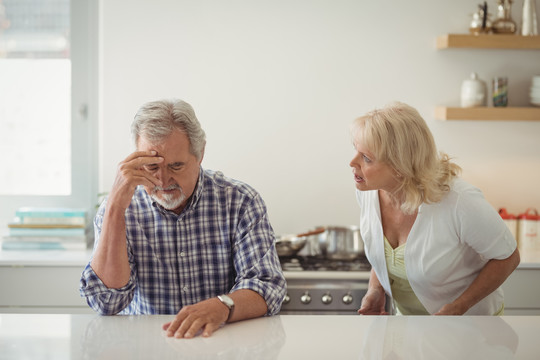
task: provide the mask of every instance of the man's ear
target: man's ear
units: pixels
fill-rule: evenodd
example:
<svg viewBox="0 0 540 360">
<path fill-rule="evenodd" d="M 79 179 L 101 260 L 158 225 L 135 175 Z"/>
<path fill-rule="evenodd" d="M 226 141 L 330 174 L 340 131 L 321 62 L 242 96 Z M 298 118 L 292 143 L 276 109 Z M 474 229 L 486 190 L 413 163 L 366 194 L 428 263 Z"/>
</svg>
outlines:
<svg viewBox="0 0 540 360">
<path fill-rule="evenodd" d="M 205 151 L 205 144 L 202 149 L 199 161 L 199 165 L 201 165 L 202 162 L 204 157 Z"/>
</svg>

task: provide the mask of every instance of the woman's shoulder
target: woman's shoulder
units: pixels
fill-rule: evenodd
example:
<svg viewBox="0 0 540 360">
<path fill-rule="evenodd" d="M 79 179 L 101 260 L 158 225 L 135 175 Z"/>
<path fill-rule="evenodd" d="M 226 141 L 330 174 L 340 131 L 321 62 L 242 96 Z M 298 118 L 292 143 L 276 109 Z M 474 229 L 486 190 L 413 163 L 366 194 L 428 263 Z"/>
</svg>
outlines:
<svg viewBox="0 0 540 360">
<path fill-rule="evenodd" d="M 457 177 L 449 184 L 450 189 L 442 199 L 438 203 L 426 204 L 421 204 L 424 209 L 432 208 L 435 209 L 456 209 L 465 206 L 465 207 L 469 206 L 471 202 L 477 202 L 478 200 L 485 201 L 484 197 L 480 189 L 466 181 Z"/>
<path fill-rule="evenodd" d="M 492 207 L 485 198 L 483 192 L 477 187 L 460 178 L 456 178 L 451 185 L 451 189 L 445 200 L 457 213 L 464 213 L 468 214 L 475 213 L 479 214 L 482 213 L 488 209 L 492 209 Z"/>
<path fill-rule="evenodd" d="M 484 199 L 483 193 L 479 188 L 464 180 L 460 178 L 456 178 L 450 185 L 450 197 L 454 197 L 456 200 L 477 199 Z"/>
<path fill-rule="evenodd" d="M 451 191 L 454 191 L 460 193 L 471 191 L 476 192 L 480 191 L 480 189 L 468 182 L 461 178 L 457 177 L 452 181 L 450 185 Z"/>
</svg>

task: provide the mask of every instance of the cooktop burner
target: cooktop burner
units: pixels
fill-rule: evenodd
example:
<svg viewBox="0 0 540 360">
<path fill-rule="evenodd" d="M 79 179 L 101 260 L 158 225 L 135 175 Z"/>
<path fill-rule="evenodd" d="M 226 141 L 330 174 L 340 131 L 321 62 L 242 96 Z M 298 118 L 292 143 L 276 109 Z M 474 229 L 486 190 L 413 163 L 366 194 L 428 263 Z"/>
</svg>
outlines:
<svg viewBox="0 0 540 360">
<path fill-rule="evenodd" d="M 371 266 L 366 258 L 364 257 L 352 260 L 338 260 L 314 257 L 295 256 L 293 257 L 280 257 L 280 261 L 283 271 L 367 271 L 371 270 Z"/>
</svg>

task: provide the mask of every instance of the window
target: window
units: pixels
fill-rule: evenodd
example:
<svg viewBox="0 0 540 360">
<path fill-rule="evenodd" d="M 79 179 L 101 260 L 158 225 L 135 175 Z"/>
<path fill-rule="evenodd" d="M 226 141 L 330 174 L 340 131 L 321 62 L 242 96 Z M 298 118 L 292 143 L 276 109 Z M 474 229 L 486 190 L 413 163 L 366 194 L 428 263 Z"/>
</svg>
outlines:
<svg viewBox="0 0 540 360">
<path fill-rule="evenodd" d="M 16 209 L 21 206 L 62 206 L 83 207 L 91 210 L 96 196 L 96 147 L 97 115 L 96 111 L 97 55 L 97 1 L 57 0 L 0 0 L 0 150 L 3 155 L 3 169 L 0 173 L 0 226 L 11 220 Z"/>
</svg>

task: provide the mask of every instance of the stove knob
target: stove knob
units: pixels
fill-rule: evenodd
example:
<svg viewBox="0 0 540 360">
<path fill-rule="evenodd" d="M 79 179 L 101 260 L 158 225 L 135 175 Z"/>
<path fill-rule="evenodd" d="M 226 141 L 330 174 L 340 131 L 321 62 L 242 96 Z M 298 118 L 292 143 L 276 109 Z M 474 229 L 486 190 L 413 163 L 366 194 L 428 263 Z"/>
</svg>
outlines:
<svg viewBox="0 0 540 360">
<path fill-rule="evenodd" d="M 290 303 L 291 299 L 289 295 L 290 294 L 286 294 L 285 298 L 284 296 L 283 304 L 287 304 Z"/>
<path fill-rule="evenodd" d="M 353 296 L 349 293 L 348 293 L 344 295 L 342 299 L 343 303 L 347 305 L 351 304 L 353 301 Z"/>
<path fill-rule="evenodd" d="M 322 296 L 322 300 L 321 298 L 323 304 L 328 305 L 332 302 L 333 299 L 330 293 L 328 292 Z"/>
<path fill-rule="evenodd" d="M 301 303 L 308 305 L 311 301 L 311 297 L 309 293 L 309 292 L 306 291 L 301 297 L 300 299 Z"/>
</svg>

